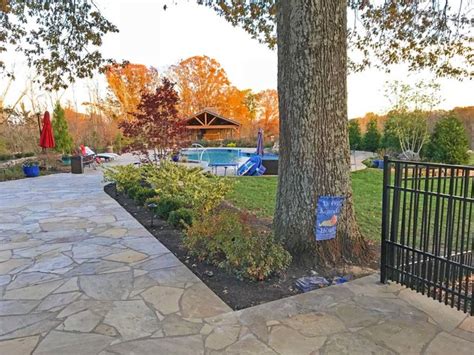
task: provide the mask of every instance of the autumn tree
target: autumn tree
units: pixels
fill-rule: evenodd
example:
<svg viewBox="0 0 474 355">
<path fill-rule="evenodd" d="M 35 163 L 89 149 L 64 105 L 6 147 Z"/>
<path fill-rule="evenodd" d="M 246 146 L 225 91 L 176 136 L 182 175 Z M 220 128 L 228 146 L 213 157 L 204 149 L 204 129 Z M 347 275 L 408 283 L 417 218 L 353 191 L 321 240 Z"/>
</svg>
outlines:
<svg viewBox="0 0 474 355">
<path fill-rule="evenodd" d="M 110 90 L 116 99 L 120 109 L 120 115 L 119 119 L 130 119 L 136 111 L 141 99 L 142 93 L 149 92 L 153 92 L 158 81 L 158 73 L 156 69 L 147 67 L 141 64 L 133 64 L 129 63 L 124 65 L 115 64 L 108 67 L 105 74 Z M 114 106 L 113 99 L 109 97 L 106 102 L 101 103 L 102 108 L 105 109 L 109 106 Z"/>
<path fill-rule="evenodd" d="M 174 84 L 165 77 L 155 91 L 150 93 L 144 92 L 140 101 L 137 107 L 137 111 L 133 113 L 131 120 L 120 121 L 119 125 L 122 129 L 125 137 L 132 139 L 130 148 L 141 152 L 151 160 L 158 160 L 166 157 L 173 151 L 187 143 L 187 133 L 185 127 L 185 121 L 178 117 L 177 107 L 179 100 L 178 95 L 174 88 Z M 153 151 L 152 159 L 149 154 L 149 150 Z"/>
<path fill-rule="evenodd" d="M 256 107 L 257 103 L 255 99 L 255 94 L 249 89 L 241 90 L 234 86 L 229 86 L 224 92 L 217 107 L 215 107 L 219 114 L 237 120 L 242 125 L 240 131 L 241 136 L 248 137 L 256 136 L 257 132 L 254 123 L 256 116 Z"/>
<path fill-rule="evenodd" d="M 169 76 L 172 81 L 176 83 L 176 88 L 179 94 L 180 100 L 178 107 L 179 112 L 183 117 L 187 117 L 200 111 L 205 108 L 213 108 L 218 109 L 223 107 L 223 101 L 225 96 L 229 93 L 231 86 L 230 82 L 225 71 L 215 59 L 205 56 L 195 56 L 186 59 L 171 67 L 169 71 Z"/>
<path fill-rule="evenodd" d="M 180 102 L 178 108 L 179 112 L 182 117 L 188 117 L 206 108 L 210 108 L 219 114 L 239 121 L 242 125 L 241 130 L 241 135 L 246 136 L 251 135 L 254 129 L 253 124 L 255 117 L 255 96 L 250 89 L 246 89 L 242 90 L 232 85 L 224 69 L 217 60 L 206 56 L 195 56 L 184 60 L 171 67 L 168 74 L 172 81 L 176 83 L 176 87 L 180 97 Z"/>
<path fill-rule="evenodd" d="M 273 89 L 268 89 L 260 92 L 256 94 L 257 102 L 257 119 L 259 127 L 263 129 L 266 136 L 278 136 L 279 132 L 279 122 L 278 99 L 278 92 Z"/>
</svg>

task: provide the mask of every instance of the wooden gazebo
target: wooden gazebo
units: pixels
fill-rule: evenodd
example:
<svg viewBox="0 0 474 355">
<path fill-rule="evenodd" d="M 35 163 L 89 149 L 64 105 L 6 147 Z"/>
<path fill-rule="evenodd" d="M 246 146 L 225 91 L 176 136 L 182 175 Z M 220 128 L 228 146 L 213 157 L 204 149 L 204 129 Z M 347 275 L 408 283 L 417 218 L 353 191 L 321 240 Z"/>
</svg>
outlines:
<svg viewBox="0 0 474 355">
<path fill-rule="evenodd" d="M 234 139 L 239 138 L 241 124 L 234 120 L 221 116 L 209 109 L 204 109 L 198 113 L 188 118 L 187 117 L 186 129 L 189 130 L 192 140 L 215 140 Z"/>
</svg>

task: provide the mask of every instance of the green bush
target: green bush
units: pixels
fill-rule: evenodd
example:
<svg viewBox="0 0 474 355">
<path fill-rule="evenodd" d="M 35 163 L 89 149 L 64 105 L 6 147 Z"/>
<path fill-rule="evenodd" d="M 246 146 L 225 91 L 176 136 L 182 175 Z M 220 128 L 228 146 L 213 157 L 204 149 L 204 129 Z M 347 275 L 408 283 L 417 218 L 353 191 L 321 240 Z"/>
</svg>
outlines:
<svg viewBox="0 0 474 355">
<path fill-rule="evenodd" d="M 178 198 L 168 197 L 153 197 L 155 198 L 150 198 L 146 201 L 147 205 L 153 203 L 157 206 L 153 208 L 153 209 L 156 214 L 160 217 L 167 220 L 169 217 L 170 213 L 186 206 L 183 201 Z"/>
<path fill-rule="evenodd" d="M 169 213 L 168 222 L 172 225 L 176 227 L 184 227 L 191 226 L 193 222 L 193 212 L 191 209 L 187 208 L 179 208 L 179 209 L 172 211 Z"/>
<path fill-rule="evenodd" d="M 148 199 L 153 197 L 156 196 L 156 191 L 153 189 L 146 187 L 141 187 L 135 191 L 134 195 L 134 199 L 138 204 L 143 205 Z"/>
<path fill-rule="evenodd" d="M 23 170 L 21 165 L 16 165 L 8 168 L 4 168 L 0 169 L 0 181 L 4 181 L 20 179 L 25 177 Z"/>
<path fill-rule="evenodd" d="M 13 158 L 13 155 L 11 154 L 5 153 L 7 154 L 0 154 L 0 161 L 5 161 L 9 160 Z"/>
<path fill-rule="evenodd" d="M 140 185 L 136 185 L 132 186 L 127 189 L 126 188 L 126 192 L 129 198 L 134 199 L 141 189 L 142 189 Z"/>
<path fill-rule="evenodd" d="M 152 169 L 146 173 L 146 182 L 156 190 L 157 194 L 161 198 L 170 198 L 182 201 L 183 205 L 197 211 L 205 213 L 211 210 L 220 204 L 226 195 L 232 188 L 231 180 L 209 175 L 203 174 L 201 168 L 189 168 L 168 162 L 162 162 L 158 168 Z"/>
<path fill-rule="evenodd" d="M 143 179 L 142 172 L 145 168 L 143 167 L 137 167 L 131 163 L 130 165 L 126 165 L 108 168 L 105 168 L 104 173 L 104 180 L 107 182 L 114 182 L 118 191 L 121 192 L 126 192 L 134 186 L 139 186 Z"/>
<path fill-rule="evenodd" d="M 104 180 L 115 182 L 118 190 L 127 193 L 129 197 L 134 199 L 139 203 L 157 203 L 155 211 L 161 218 L 168 219 L 170 212 L 183 207 L 192 209 L 194 213 L 207 213 L 212 210 L 222 202 L 227 193 L 231 190 L 233 185 L 231 180 L 202 173 L 202 168 L 189 168 L 169 162 L 162 161 L 159 166 L 149 164 L 136 167 L 131 165 L 114 167 L 104 170 Z M 142 187 L 144 183 L 148 187 Z"/>
<path fill-rule="evenodd" d="M 271 232 L 251 226 L 246 215 L 235 212 L 222 211 L 218 213 L 207 215 L 196 221 L 187 229 L 183 241 L 190 253 L 201 259 L 221 267 L 226 268 L 240 276 L 255 280 L 263 280 L 275 273 L 279 273 L 287 268 L 291 261 L 291 256 L 283 247 L 275 241 Z"/>
<path fill-rule="evenodd" d="M 434 161 L 449 164 L 467 164 L 469 160 L 468 148 L 469 150 L 467 135 L 464 126 L 454 113 L 448 113 L 445 117 L 441 118 L 436 124 L 429 143 L 426 149 L 426 154 L 428 158 Z"/>
</svg>

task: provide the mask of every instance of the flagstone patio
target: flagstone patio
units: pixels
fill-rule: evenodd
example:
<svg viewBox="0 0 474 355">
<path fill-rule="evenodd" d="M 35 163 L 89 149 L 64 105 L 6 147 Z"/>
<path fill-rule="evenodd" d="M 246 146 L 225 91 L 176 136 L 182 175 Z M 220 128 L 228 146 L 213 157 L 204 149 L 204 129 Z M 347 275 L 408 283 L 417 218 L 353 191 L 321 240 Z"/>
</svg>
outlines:
<svg viewBox="0 0 474 355">
<path fill-rule="evenodd" d="M 30 179 L 0 183 L 0 354 L 210 354 L 344 354 L 420 354 L 471 354 L 474 346 L 474 319 L 425 297 L 395 285 L 379 285 L 376 275 L 235 312 L 226 305 L 154 237 L 102 190 L 100 170 L 82 175 L 59 174 Z"/>
</svg>

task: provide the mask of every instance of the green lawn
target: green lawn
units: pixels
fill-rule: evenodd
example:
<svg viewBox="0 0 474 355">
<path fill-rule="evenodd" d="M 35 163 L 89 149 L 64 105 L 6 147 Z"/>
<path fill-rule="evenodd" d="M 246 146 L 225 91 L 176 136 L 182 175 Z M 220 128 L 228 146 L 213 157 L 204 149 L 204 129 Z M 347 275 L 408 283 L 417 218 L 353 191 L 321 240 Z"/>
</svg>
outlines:
<svg viewBox="0 0 474 355">
<path fill-rule="evenodd" d="M 362 231 L 367 238 L 374 240 L 380 240 L 380 228 L 382 212 L 382 181 L 383 177 L 382 170 L 372 169 L 365 169 L 365 170 L 352 173 L 354 197 L 357 219 Z M 261 217 L 272 217 L 274 212 L 277 181 L 277 177 L 238 177 L 234 189 L 227 198 L 237 206 L 252 211 Z"/>
</svg>

